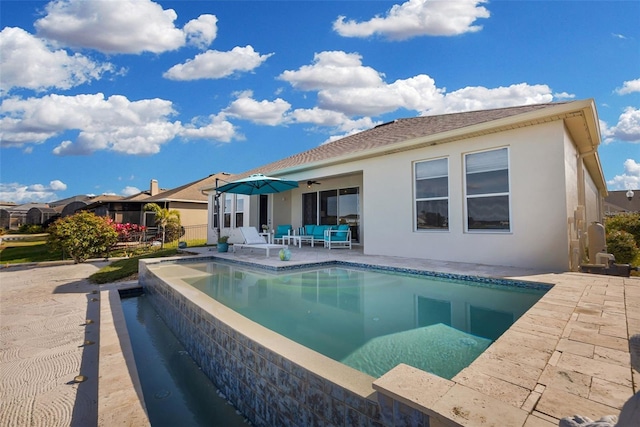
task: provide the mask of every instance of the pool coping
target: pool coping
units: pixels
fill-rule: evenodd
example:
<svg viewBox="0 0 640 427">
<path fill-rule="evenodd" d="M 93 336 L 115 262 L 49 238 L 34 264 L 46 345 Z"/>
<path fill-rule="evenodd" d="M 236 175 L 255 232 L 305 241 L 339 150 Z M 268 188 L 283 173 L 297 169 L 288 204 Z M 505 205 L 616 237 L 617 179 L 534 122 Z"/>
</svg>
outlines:
<svg viewBox="0 0 640 427">
<path fill-rule="evenodd" d="M 398 409 L 404 406 L 419 409 L 430 416 L 430 426 L 512 425 L 531 426 L 557 426 L 560 418 L 577 414 L 597 419 L 605 415 L 617 415 L 625 401 L 640 390 L 640 374 L 630 367 L 628 337 L 640 332 L 640 279 L 577 273 L 551 273 L 508 277 L 504 279 L 551 283 L 554 287 L 468 368 L 449 381 L 401 364 L 372 383 L 373 390 L 387 398 L 395 412 L 391 416 L 402 416 Z M 249 261 L 257 267 L 265 268 L 258 257 L 257 262 Z M 194 258 L 219 258 L 214 253 Z"/>
</svg>

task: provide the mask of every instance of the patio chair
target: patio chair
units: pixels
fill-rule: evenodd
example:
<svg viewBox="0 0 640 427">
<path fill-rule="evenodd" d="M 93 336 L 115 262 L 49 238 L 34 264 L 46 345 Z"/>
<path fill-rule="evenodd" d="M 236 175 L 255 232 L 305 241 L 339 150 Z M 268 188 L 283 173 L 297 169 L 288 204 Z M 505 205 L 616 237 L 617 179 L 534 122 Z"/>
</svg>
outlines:
<svg viewBox="0 0 640 427">
<path fill-rule="evenodd" d="M 283 225 L 278 225 L 273 236 L 273 242 L 276 243 L 280 242 L 282 244 L 286 243 L 285 242 L 285 237 L 289 236 L 289 235 L 293 234 L 293 228 L 291 224 L 287 224 Z"/>
<path fill-rule="evenodd" d="M 289 245 L 279 244 L 268 244 L 264 237 L 259 235 L 258 230 L 254 227 L 239 227 L 238 229 L 241 233 L 244 238 L 244 243 L 234 243 L 232 247 L 234 254 L 237 249 L 245 248 L 256 249 L 262 249 L 266 251 L 266 256 L 269 257 L 270 249 L 287 249 Z"/>
<path fill-rule="evenodd" d="M 330 249 L 339 247 L 352 249 L 351 234 L 350 228 L 348 224 L 341 224 L 336 228 L 332 228 L 325 230 L 324 246 Z"/>
</svg>

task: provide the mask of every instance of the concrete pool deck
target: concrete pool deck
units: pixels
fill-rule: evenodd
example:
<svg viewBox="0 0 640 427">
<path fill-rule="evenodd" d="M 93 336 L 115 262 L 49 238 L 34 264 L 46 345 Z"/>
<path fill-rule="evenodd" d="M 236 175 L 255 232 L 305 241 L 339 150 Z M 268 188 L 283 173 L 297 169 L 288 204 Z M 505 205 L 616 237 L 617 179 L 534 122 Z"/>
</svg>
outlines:
<svg viewBox="0 0 640 427">
<path fill-rule="evenodd" d="M 617 415 L 623 405 L 640 387 L 640 373 L 631 369 L 628 338 L 640 332 L 640 278 L 626 278 L 573 273 L 552 274 L 516 269 L 458 263 L 363 255 L 361 250 L 310 248 L 291 247 L 292 259 L 289 264 L 335 260 L 463 274 L 546 282 L 556 285 L 505 334 L 469 367 L 450 381 L 404 366 L 399 366 L 375 382 L 373 387 L 411 408 L 427 408 L 431 427 L 461 425 L 557 426 L 560 418 L 577 414 L 597 419 L 605 415 Z M 111 393 L 101 394 L 107 384 L 98 384 L 98 358 L 100 370 L 129 373 L 118 345 L 113 346 L 110 358 L 82 343 L 98 334 L 104 349 L 108 339 L 122 340 L 115 321 L 107 322 L 103 313 L 96 325 L 83 325 L 97 308 L 105 313 L 107 293 L 95 294 L 91 292 L 134 286 L 135 282 L 96 286 L 84 280 L 105 263 L 45 267 L 14 267 L 0 271 L 1 379 L 0 425 L 110 425 L 98 419 L 98 404 L 102 413 L 139 413 L 140 404 L 135 402 L 136 391 L 130 386 L 131 408 Z M 206 248 L 188 248 L 189 252 L 276 266 L 285 264 L 273 254 L 267 259 L 263 251 L 250 252 L 247 248 L 234 253 L 219 254 Z M 85 369 L 93 369 L 84 383 L 73 382 L 74 376 L 85 373 Z"/>
</svg>

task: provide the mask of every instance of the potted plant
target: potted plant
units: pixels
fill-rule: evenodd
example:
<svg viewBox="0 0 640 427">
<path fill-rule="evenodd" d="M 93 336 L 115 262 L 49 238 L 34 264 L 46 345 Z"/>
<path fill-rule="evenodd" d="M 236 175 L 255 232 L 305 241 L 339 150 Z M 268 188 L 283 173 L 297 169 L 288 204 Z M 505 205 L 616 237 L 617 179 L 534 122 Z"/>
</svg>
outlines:
<svg viewBox="0 0 640 427">
<path fill-rule="evenodd" d="M 228 240 L 229 236 L 224 236 L 222 235 L 218 237 L 217 246 L 217 251 L 220 252 L 228 252 Z"/>
</svg>

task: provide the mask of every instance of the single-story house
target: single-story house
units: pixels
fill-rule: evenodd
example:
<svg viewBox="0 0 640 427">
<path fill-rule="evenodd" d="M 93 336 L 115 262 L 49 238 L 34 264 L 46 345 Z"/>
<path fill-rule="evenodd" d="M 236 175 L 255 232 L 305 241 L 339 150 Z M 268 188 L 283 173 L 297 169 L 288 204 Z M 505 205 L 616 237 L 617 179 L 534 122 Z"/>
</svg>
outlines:
<svg viewBox="0 0 640 427">
<path fill-rule="evenodd" d="M 307 224 L 350 224 L 354 243 L 362 245 L 365 254 L 407 257 L 492 265 L 513 266 L 554 271 L 577 270 L 585 255 L 587 228 L 591 223 L 602 221 L 607 190 L 597 150 L 601 141 L 598 116 L 593 99 L 399 119 L 234 176 L 238 179 L 256 173 L 299 182 L 299 188 L 284 193 L 256 196 L 224 194 L 220 197 L 223 233 L 234 227 L 288 224 L 298 227 Z M 214 207 L 215 189 L 213 185 L 205 188 L 209 195 L 208 244 L 216 243 L 218 218 Z"/>
<path fill-rule="evenodd" d="M 83 210 L 91 211 L 98 215 L 109 217 L 117 223 L 128 223 L 150 227 L 155 227 L 154 213 L 150 211 L 144 211 L 144 206 L 149 203 L 155 203 L 161 207 L 180 212 L 181 225 L 185 227 L 192 226 L 201 226 L 207 223 L 207 195 L 202 192 L 201 188 L 215 182 L 216 177 L 222 177 L 226 178 L 228 174 L 220 173 L 197 180 L 173 189 L 161 189 L 155 179 L 151 179 L 149 189 L 127 197 L 115 196 L 100 196 L 85 206 Z"/>
<path fill-rule="evenodd" d="M 609 216 L 627 212 L 640 212 L 640 189 L 636 189 L 629 192 L 629 190 L 614 191 L 610 191 L 604 200 L 604 213 Z"/>
</svg>

